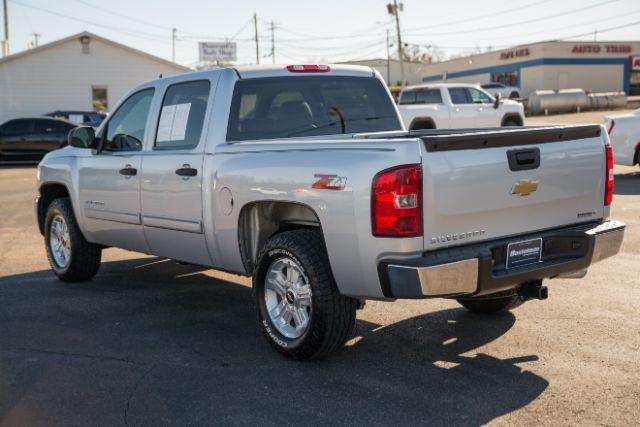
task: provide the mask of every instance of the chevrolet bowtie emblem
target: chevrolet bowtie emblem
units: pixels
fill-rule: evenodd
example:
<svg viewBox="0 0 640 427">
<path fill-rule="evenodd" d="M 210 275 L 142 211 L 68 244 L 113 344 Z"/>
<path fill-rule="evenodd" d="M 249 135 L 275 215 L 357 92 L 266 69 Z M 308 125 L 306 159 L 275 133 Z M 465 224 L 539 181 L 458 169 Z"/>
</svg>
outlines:
<svg viewBox="0 0 640 427">
<path fill-rule="evenodd" d="M 521 180 L 515 184 L 512 190 L 512 195 L 526 196 L 530 195 L 538 189 L 539 181 Z"/>
</svg>

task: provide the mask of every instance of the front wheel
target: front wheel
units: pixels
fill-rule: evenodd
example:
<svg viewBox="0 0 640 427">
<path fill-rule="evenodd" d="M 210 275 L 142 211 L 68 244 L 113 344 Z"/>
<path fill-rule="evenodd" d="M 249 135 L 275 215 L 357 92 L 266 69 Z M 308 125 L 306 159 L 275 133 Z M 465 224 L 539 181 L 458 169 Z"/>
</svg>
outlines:
<svg viewBox="0 0 640 427">
<path fill-rule="evenodd" d="M 87 280 L 95 276 L 99 268 L 101 260 L 101 248 L 97 245 L 87 242 L 77 224 L 69 198 L 61 198 L 55 200 L 48 206 L 45 218 L 45 243 L 48 259 L 51 267 L 55 274 L 62 280 L 71 282 Z"/>
<path fill-rule="evenodd" d="M 274 348 L 283 355 L 296 359 L 307 359 L 325 356 L 341 348 L 349 337 L 355 324 L 356 300 L 340 294 L 333 279 L 321 234 L 314 230 L 297 230 L 278 234 L 269 239 L 261 251 L 253 277 L 253 287 L 259 323 L 265 337 Z"/>
<path fill-rule="evenodd" d="M 460 304 L 471 312 L 483 314 L 494 314 L 512 310 L 526 302 L 517 294 L 507 296 L 494 298 L 464 299 L 456 299 Z"/>
</svg>

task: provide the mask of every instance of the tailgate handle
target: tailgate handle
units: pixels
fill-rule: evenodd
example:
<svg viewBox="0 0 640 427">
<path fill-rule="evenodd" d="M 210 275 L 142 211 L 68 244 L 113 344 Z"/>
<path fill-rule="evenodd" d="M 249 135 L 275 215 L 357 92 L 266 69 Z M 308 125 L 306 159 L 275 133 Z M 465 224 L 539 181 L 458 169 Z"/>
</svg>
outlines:
<svg viewBox="0 0 640 427">
<path fill-rule="evenodd" d="M 534 148 L 530 149 L 510 150 L 507 153 L 510 170 L 515 171 L 528 170 L 537 169 L 540 165 L 540 152 L 539 148 Z"/>
</svg>

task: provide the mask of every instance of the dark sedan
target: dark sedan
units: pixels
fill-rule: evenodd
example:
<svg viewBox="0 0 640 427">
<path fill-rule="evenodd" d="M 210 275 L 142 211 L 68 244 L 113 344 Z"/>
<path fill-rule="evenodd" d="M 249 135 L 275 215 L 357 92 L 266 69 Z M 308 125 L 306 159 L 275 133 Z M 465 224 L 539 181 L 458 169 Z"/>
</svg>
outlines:
<svg viewBox="0 0 640 427">
<path fill-rule="evenodd" d="M 63 120 L 44 117 L 34 117 L 32 118 L 20 118 L 10 120 L 0 125 L 0 160 L 4 161 L 9 160 L 34 161 L 40 160 L 43 156 L 49 152 L 67 145 L 67 136 L 70 130 L 78 126 L 73 123 Z"/>
<path fill-rule="evenodd" d="M 107 116 L 106 113 L 90 111 L 81 111 L 63 110 L 59 110 L 49 113 L 45 114 L 45 116 L 64 119 L 76 124 L 81 125 L 90 126 L 97 128 Z"/>
</svg>

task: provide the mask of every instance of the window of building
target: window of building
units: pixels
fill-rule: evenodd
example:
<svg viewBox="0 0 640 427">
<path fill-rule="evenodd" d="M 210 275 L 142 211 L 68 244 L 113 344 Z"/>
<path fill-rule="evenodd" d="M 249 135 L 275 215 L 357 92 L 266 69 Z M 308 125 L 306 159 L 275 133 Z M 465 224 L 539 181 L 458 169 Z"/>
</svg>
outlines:
<svg viewBox="0 0 640 427">
<path fill-rule="evenodd" d="M 108 111 L 108 106 L 107 87 L 103 86 L 92 86 L 92 105 L 94 111 L 100 111 L 104 112 Z"/>
<path fill-rule="evenodd" d="M 519 86 L 519 71 L 508 71 L 510 72 L 494 73 L 491 74 L 491 81 L 501 83 L 506 86 Z"/>
<path fill-rule="evenodd" d="M 154 89 L 146 89 L 132 95 L 120 106 L 107 123 L 107 133 L 104 144 L 103 150 L 108 151 L 141 151 L 145 134 L 147 119 L 154 93 Z"/>
<path fill-rule="evenodd" d="M 155 147 L 165 149 L 189 149 L 197 146 L 202 133 L 210 88 L 209 80 L 200 80 L 171 85 L 166 91 L 163 102 L 156 135 Z"/>
<path fill-rule="evenodd" d="M 629 95 L 634 96 L 640 95 L 640 71 L 633 71 L 630 73 L 629 90 Z"/>
</svg>

